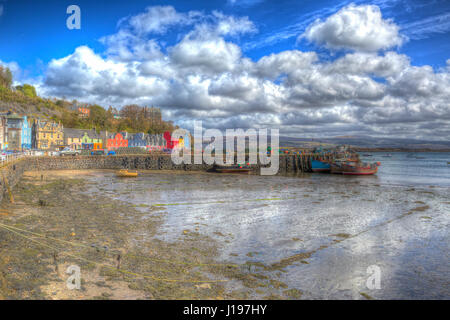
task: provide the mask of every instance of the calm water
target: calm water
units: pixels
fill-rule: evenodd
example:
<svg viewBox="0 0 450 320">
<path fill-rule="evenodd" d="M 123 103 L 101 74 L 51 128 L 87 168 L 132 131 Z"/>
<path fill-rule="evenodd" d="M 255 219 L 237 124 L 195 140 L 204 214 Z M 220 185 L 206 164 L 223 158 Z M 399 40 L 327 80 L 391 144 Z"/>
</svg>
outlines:
<svg viewBox="0 0 450 320">
<path fill-rule="evenodd" d="M 299 253 L 315 251 L 306 262 L 293 261 L 277 279 L 304 292 L 303 299 L 363 299 L 361 291 L 375 298 L 395 299 L 414 298 L 450 298 L 449 282 L 450 278 L 449 251 L 450 173 L 450 154 L 414 154 L 427 159 L 415 159 L 403 153 L 393 153 L 390 159 L 377 154 L 367 159 L 383 162 L 376 176 L 356 177 L 322 174 L 305 174 L 297 176 L 252 176 L 199 173 L 161 173 L 143 172 L 138 179 L 117 179 L 112 172 L 95 172 L 95 179 L 110 196 L 137 204 L 162 205 L 166 212 L 164 224 L 158 237 L 170 241 L 179 240 L 186 229 L 209 235 L 219 242 L 222 260 L 240 263 L 255 261 L 270 264 Z M 366 287 L 367 267 L 375 264 L 381 268 L 381 290 L 371 290 Z M 150 213 L 142 207 L 143 217 Z M 418 208 L 424 211 L 413 211 Z"/>
<path fill-rule="evenodd" d="M 408 153 L 398 152 L 390 153 L 393 157 L 385 157 L 388 153 L 383 152 L 381 153 L 368 153 L 374 156 L 368 157 L 361 156 L 361 159 L 368 162 L 381 161 L 381 166 L 377 175 L 378 179 L 384 183 L 398 184 L 425 185 L 437 185 L 450 187 L 450 164 L 446 164 L 450 161 L 450 153 Z"/>
</svg>

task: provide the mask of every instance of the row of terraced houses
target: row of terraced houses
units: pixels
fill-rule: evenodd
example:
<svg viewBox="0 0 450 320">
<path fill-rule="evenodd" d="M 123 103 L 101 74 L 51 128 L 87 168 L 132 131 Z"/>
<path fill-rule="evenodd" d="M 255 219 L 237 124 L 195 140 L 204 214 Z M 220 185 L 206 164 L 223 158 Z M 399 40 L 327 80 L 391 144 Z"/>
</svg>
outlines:
<svg viewBox="0 0 450 320">
<path fill-rule="evenodd" d="M 98 132 L 93 129 L 80 129 L 64 128 L 62 124 L 51 120 L 41 119 L 29 120 L 26 116 L 22 116 L 12 113 L 0 114 L 0 149 L 20 151 L 31 149 L 45 150 L 52 151 L 67 147 L 78 150 L 94 150 L 103 149 L 112 150 L 125 147 L 140 147 L 150 151 L 171 148 L 163 134 L 152 134 L 138 133 L 132 134 L 125 132 L 120 132 L 114 133 L 106 131 L 102 131 Z M 175 145 L 180 146 L 189 145 L 189 137 L 187 136 L 176 141 Z"/>
</svg>

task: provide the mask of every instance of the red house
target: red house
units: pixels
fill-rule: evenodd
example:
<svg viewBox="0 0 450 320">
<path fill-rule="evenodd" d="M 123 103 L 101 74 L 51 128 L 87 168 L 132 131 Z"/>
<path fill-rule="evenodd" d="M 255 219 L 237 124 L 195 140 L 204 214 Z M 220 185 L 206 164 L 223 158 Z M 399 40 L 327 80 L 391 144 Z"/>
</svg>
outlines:
<svg viewBox="0 0 450 320">
<path fill-rule="evenodd" d="M 179 141 L 177 140 L 172 140 L 171 133 L 169 131 L 165 131 L 167 132 L 164 132 L 164 139 L 166 140 L 166 144 L 168 149 L 172 149 L 176 147 L 178 145 Z"/>
<path fill-rule="evenodd" d="M 128 147 L 128 140 L 123 138 L 125 137 L 120 133 L 116 133 L 116 134 L 109 136 L 112 138 L 108 138 L 107 141 L 106 147 L 108 150 L 113 149 L 115 149 L 121 147 Z"/>
</svg>

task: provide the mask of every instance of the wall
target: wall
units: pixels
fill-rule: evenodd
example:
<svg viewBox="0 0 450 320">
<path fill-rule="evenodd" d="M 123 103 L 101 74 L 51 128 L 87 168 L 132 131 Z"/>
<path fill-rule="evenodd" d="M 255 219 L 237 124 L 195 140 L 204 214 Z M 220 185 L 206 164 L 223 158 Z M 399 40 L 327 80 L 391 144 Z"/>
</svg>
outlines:
<svg viewBox="0 0 450 320">
<path fill-rule="evenodd" d="M 19 182 L 22 176 L 25 171 L 29 170 L 29 161 L 26 159 L 22 159 L 8 165 L 4 167 L 0 168 L 0 203 L 4 197 L 9 197 L 8 192 L 8 185 L 11 191 L 15 185 Z"/>
<path fill-rule="evenodd" d="M 15 186 L 22 176 L 25 171 L 42 170 L 58 170 L 69 169 L 73 170 L 82 169 L 119 169 L 126 168 L 131 169 L 164 170 L 205 171 L 212 170 L 214 165 L 202 164 L 185 164 L 177 165 L 173 164 L 170 155 L 118 155 L 116 156 L 87 156 L 41 157 L 30 157 L 21 159 L 0 169 L 0 202 L 4 197 L 8 197 L 8 189 L 5 182 L 5 177 L 11 189 Z M 311 159 L 320 156 L 312 155 L 304 155 L 300 156 L 292 155 L 280 155 L 279 162 L 279 173 L 311 172 Z M 259 173 L 261 164 L 251 166 L 255 173 Z"/>
</svg>

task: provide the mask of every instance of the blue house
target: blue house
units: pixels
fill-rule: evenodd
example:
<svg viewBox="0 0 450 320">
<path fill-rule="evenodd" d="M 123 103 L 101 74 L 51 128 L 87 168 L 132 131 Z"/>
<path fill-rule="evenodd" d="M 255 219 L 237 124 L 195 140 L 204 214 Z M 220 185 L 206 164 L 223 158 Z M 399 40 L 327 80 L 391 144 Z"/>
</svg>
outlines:
<svg viewBox="0 0 450 320">
<path fill-rule="evenodd" d="M 184 143 L 184 148 L 189 149 L 191 148 L 190 142 L 190 138 L 189 134 L 186 134 L 183 139 Z"/>
<path fill-rule="evenodd" d="M 28 121 L 27 116 L 24 116 L 23 119 L 22 123 L 21 138 L 21 145 L 22 149 L 31 149 L 32 139 L 32 129 Z"/>
<path fill-rule="evenodd" d="M 147 145 L 147 141 L 144 133 L 137 133 L 133 135 L 131 135 L 128 139 L 128 147 L 146 147 Z"/>
</svg>

